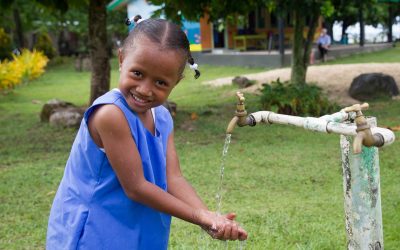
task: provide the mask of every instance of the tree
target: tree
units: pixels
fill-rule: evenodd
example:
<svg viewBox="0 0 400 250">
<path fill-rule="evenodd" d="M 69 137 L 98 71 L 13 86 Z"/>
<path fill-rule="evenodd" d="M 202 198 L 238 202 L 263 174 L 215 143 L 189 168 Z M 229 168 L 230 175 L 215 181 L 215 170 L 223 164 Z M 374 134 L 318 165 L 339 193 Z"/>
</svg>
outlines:
<svg viewBox="0 0 400 250">
<path fill-rule="evenodd" d="M 189 20 L 196 20 L 205 13 L 209 14 L 211 21 L 218 18 L 240 14 L 246 14 L 257 6 L 264 6 L 273 11 L 278 11 L 278 13 L 287 13 L 292 12 L 294 18 L 293 23 L 294 28 L 291 81 L 300 84 L 304 84 L 308 65 L 311 48 L 319 18 L 322 14 L 328 16 L 334 11 L 330 0 L 264 0 L 240 1 L 218 0 L 200 0 L 196 1 L 186 0 L 169 0 L 165 1 L 157 0 L 153 0 L 151 4 L 160 5 L 159 13 L 163 13 L 168 17 L 172 18 L 177 21 L 180 20 L 176 13 L 179 13 Z M 304 39 L 303 32 L 306 26 L 306 16 L 309 18 L 308 31 Z"/>
<path fill-rule="evenodd" d="M 276 0 L 272 6 L 272 10 L 277 9 L 279 12 L 279 9 L 290 11 L 293 15 L 293 41 L 292 54 L 291 77 L 291 82 L 297 84 L 306 84 L 306 74 L 310 58 L 310 54 L 319 18 L 322 16 L 328 16 L 332 14 L 333 8 L 331 1 L 325 0 L 292 0 L 282 1 Z M 304 31 L 307 25 L 308 29 L 305 38 L 304 35 Z M 307 17 L 309 22 L 306 24 Z M 303 14 L 307 12 L 307 15 Z"/>
<path fill-rule="evenodd" d="M 75 0 L 39 0 L 31 1 L 9 0 L 0 0 L 0 6 L 5 9 L 10 9 L 11 6 L 23 6 L 30 4 L 31 8 L 26 10 L 23 15 L 29 20 L 25 24 L 25 28 L 29 25 L 37 25 L 36 30 L 39 26 L 47 31 L 48 29 L 63 30 L 63 27 L 70 24 L 73 26 L 72 21 L 76 21 L 82 14 L 76 15 L 76 13 L 68 12 L 72 19 L 70 23 L 68 20 L 67 10 L 88 9 L 89 47 L 89 51 L 92 65 L 91 86 L 89 105 L 97 98 L 109 90 L 110 86 L 110 76 L 109 49 L 107 39 L 107 20 L 106 5 L 108 1 L 104 0 L 88 0 L 83 1 Z M 23 31 L 24 21 L 23 24 L 19 26 L 17 34 Z M 40 8 L 40 12 L 31 11 L 36 8 Z M 42 20 L 38 13 L 42 14 L 46 17 Z M 11 20 L 7 23 L 13 28 Z M 39 7 L 36 3 L 42 4 Z M 43 8 L 48 9 L 47 13 Z M 80 20 L 80 23 L 87 23 Z M 21 42 L 24 39 L 18 38 Z"/>
<path fill-rule="evenodd" d="M 204 16 L 204 14 L 208 14 L 210 21 L 214 21 L 220 19 L 225 19 L 235 15 L 246 14 L 252 10 L 263 1 L 261 0 L 234 1 L 228 0 L 199 0 L 195 1 L 191 0 L 150 0 L 151 4 L 161 7 L 156 11 L 155 10 L 154 16 L 160 16 L 162 13 L 167 18 L 177 23 L 181 23 L 183 15 L 186 20 L 193 21 L 198 21 L 200 17 Z"/>
<path fill-rule="evenodd" d="M 107 24 L 106 0 L 90 0 L 89 5 L 89 50 L 91 61 L 92 68 L 91 77 L 91 87 L 89 103 L 92 104 L 95 99 L 110 90 L 110 74 L 109 51 L 107 40 L 107 32 L 106 28 Z"/>
<path fill-rule="evenodd" d="M 342 0 L 332 0 L 332 4 L 335 10 L 330 17 L 325 17 L 326 23 L 328 27 L 333 25 L 334 22 L 337 21 L 342 23 L 342 37 L 345 35 L 346 29 L 350 26 L 355 24 L 361 21 L 368 25 L 373 25 L 375 28 L 378 24 L 382 24 L 388 28 L 392 25 L 388 23 L 391 19 L 392 23 L 393 23 L 395 16 L 390 17 L 389 6 L 393 6 L 390 4 L 386 4 L 382 3 L 386 0 L 365 0 L 361 1 L 357 0 L 346 1 Z"/>
</svg>

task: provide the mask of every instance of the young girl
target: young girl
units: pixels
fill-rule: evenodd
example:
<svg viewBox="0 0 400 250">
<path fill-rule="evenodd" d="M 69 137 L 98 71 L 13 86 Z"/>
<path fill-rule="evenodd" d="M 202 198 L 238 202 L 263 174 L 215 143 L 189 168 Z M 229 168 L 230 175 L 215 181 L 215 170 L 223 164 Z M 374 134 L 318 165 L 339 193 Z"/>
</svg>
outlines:
<svg viewBox="0 0 400 250">
<path fill-rule="evenodd" d="M 126 39 L 119 53 L 120 76 L 119 89 L 115 89 L 98 98 L 86 112 L 75 140 L 58 190 L 50 214 L 47 236 L 47 249 L 167 249 L 168 243 L 171 215 L 200 226 L 214 238 L 224 240 L 245 240 L 248 234 L 232 219 L 236 216 L 232 213 L 224 216 L 209 211 L 193 189 L 181 174 L 178 158 L 174 145 L 173 124 L 170 114 L 162 105 L 167 99 L 172 90 L 182 78 L 186 62 L 194 67 L 197 78 L 200 73 L 197 69 L 190 52 L 189 43 L 186 36 L 179 26 L 165 20 L 157 19 L 148 19 L 138 23 Z"/>
</svg>

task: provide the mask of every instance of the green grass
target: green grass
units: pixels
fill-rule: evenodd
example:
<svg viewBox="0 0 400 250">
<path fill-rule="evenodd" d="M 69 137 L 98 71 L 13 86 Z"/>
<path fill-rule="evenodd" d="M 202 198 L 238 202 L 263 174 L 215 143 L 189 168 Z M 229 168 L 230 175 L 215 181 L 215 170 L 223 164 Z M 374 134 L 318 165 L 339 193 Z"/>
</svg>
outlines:
<svg viewBox="0 0 400 250">
<path fill-rule="evenodd" d="M 346 245 L 343 205 L 343 192 L 339 140 L 339 136 L 313 133 L 297 128 L 275 125 L 237 128 L 234 132 L 226 161 L 223 189 L 222 212 L 235 211 L 238 215 L 238 220 L 250 234 L 245 249 L 344 249 Z M 50 206 L 62 174 L 76 130 L 56 128 L 39 122 L 39 114 L 42 106 L 48 99 L 57 98 L 72 102 L 78 105 L 85 105 L 89 98 L 89 73 L 77 73 L 70 64 L 51 67 L 41 78 L 6 95 L 0 96 L 0 249 L 43 249 Z M 185 175 L 211 209 L 216 210 L 216 194 L 218 189 L 221 153 L 225 136 L 224 132 L 235 108 L 234 86 L 214 88 L 201 85 L 201 81 L 222 77 L 262 71 L 259 69 L 249 69 L 236 67 L 220 67 L 201 65 L 201 79 L 194 80 L 190 71 L 186 72 L 187 77 L 176 87 L 170 99 L 178 103 L 178 114 L 175 119 L 176 141 L 182 169 Z M 400 245 L 400 160 L 398 156 L 400 144 L 396 142 L 389 147 L 380 150 L 382 208 L 384 229 L 384 243 L 386 249 L 397 249 Z M 196 226 L 174 219 L 171 230 L 170 249 L 235 249 L 240 246 L 233 242 L 226 244 L 212 240 Z M 377 117 L 382 126 L 400 125 L 400 101 L 379 101 L 371 104 L 370 110 L 364 113 Z M 250 113 L 260 108 L 257 96 L 246 95 L 247 108 Z M 117 79 L 116 61 L 113 59 L 112 87 L 116 87 Z M 198 120 L 190 120 L 192 112 L 198 113 Z M 378 55 L 370 53 L 370 60 Z M 397 48 L 390 53 L 397 53 Z"/>
<path fill-rule="evenodd" d="M 366 53 L 358 54 L 347 57 L 339 58 L 335 60 L 329 61 L 325 64 L 344 64 L 365 63 L 400 63 L 400 43 L 396 43 L 396 47 L 389 49 L 381 51 L 375 52 Z"/>
</svg>

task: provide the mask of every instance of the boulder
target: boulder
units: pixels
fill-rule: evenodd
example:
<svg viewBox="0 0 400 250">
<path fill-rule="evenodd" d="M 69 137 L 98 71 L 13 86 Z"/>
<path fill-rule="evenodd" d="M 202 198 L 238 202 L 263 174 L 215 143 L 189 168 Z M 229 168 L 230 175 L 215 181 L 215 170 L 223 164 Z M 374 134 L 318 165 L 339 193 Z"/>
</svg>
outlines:
<svg viewBox="0 0 400 250">
<path fill-rule="evenodd" d="M 50 116 L 49 121 L 50 124 L 55 126 L 66 127 L 79 127 L 80 124 L 83 116 L 83 112 L 79 108 L 73 107 L 69 107 L 67 108 L 62 108 L 55 110 L 55 112 Z"/>
<path fill-rule="evenodd" d="M 49 122 L 49 119 L 52 113 L 54 113 L 56 109 L 63 108 L 72 107 L 76 107 L 71 103 L 56 99 L 50 99 L 43 107 L 40 116 L 41 121 L 44 122 Z"/>
<path fill-rule="evenodd" d="M 399 92 L 397 85 L 393 77 L 389 75 L 387 75 L 380 73 L 365 73 L 367 74 L 362 74 L 353 79 L 349 91 L 349 95 L 353 98 L 362 101 L 372 100 L 377 98 L 384 97 L 389 97 L 398 96 Z"/>
<path fill-rule="evenodd" d="M 239 88 L 246 88 L 253 85 L 254 83 L 254 82 L 245 77 L 241 76 L 237 76 L 233 79 L 232 80 L 232 84 L 235 84 L 239 86 Z"/>
<path fill-rule="evenodd" d="M 81 120 L 85 109 L 74 105 L 71 103 L 56 99 L 52 99 L 47 102 L 43 107 L 40 116 L 41 122 L 49 122 L 53 125 L 67 127 L 75 127 L 79 126 Z"/>
</svg>

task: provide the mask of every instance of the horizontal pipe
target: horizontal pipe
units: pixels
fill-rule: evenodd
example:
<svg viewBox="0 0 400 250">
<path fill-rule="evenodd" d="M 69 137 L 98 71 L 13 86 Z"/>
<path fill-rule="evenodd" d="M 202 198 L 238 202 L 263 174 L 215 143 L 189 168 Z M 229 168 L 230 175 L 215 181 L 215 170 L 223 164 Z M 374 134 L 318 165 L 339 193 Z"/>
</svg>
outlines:
<svg viewBox="0 0 400 250">
<path fill-rule="evenodd" d="M 372 127 L 371 130 L 372 134 L 374 135 L 378 134 L 382 136 L 383 138 L 383 145 L 379 147 L 383 147 L 392 144 L 395 140 L 395 136 L 393 132 L 393 131 L 390 130 L 385 128 L 377 127 Z"/>
<path fill-rule="evenodd" d="M 269 124 L 276 124 L 291 125 L 299 127 L 303 127 L 304 129 L 319 132 L 339 134 L 350 136 L 357 136 L 356 126 L 352 125 L 328 120 L 334 119 L 338 119 L 345 116 L 340 112 L 333 114 L 333 116 L 323 116 L 323 118 L 306 117 L 302 117 L 279 114 L 269 111 L 257 111 L 249 115 L 253 117 L 256 124 L 262 123 Z M 394 134 L 391 130 L 383 128 L 377 127 L 372 127 L 371 131 L 373 135 L 376 134 L 383 138 L 383 142 L 382 146 L 389 145 L 394 142 L 395 138 Z"/>
<path fill-rule="evenodd" d="M 356 114 L 355 112 L 345 112 L 344 110 L 340 110 L 342 111 L 336 112 L 337 113 L 321 116 L 320 119 L 321 119 L 332 122 L 341 122 L 346 121 L 350 119 L 354 119 Z"/>
</svg>

